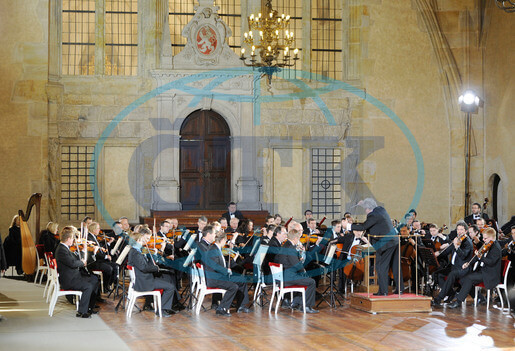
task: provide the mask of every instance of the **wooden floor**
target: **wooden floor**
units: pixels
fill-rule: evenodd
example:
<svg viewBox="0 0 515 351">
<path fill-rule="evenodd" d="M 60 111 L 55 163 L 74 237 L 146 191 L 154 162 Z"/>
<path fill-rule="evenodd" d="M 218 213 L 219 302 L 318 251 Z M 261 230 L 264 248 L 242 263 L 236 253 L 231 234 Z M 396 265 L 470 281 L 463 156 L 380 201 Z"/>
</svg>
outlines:
<svg viewBox="0 0 515 351">
<path fill-rule="evenodd" d="M 347 300 L 342 307 L 331 309 L 326 304 L 320 306 L 320 313 L 312 315 L 280 310 L 277 315 L 268 313 L 268 309 L 255 308 L 253 312 L 246 314 L 233 313 L 231 317 L 216 316 L 213 310 L 205 311 L 196 316 L 186 310 L 169 318 L 157 318 L 153 312 L 134 313 L 131 319 L 126 319 L 124 311 L 114 313 L 114 302 L 111 300 L 102 305 L 100 316 L 107 325 L 114 330 L 132 350 L 186 349 L 191 350 L 376 350 L 440 350 L 444 349 L 473 350 L 494 348 L 503 349 L 515 349 L 515 337 L 514 320 L 511 315 L 505 314 L 491 307 L 487 312 L 485 306 L 474 307 L 469 304 L 461 309 L 453 310 L 445 308 L 436 310 L 430 313 L 391 313 L 374 315 L 351 308 Z M 209 297 L 203 306 L 210 306 Z"/>
</svg>

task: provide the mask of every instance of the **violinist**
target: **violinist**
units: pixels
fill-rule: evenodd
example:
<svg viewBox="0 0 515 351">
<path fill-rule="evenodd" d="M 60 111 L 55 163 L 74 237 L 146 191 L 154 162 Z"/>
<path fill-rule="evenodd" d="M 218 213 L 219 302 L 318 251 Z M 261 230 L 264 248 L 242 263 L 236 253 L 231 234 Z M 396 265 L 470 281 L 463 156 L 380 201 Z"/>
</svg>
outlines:
<svg viewBox="0 0 515 351">
<path fill-rule="evenodd" d="M 463 264 L 463 269 L 472 268 L 461 280 L 461 287 L 456 300 L 447 307 L 452 308 L 457 308 L 465 301 L 466 297 L 469 293 L 473 294 L 476 290 L 472 288 L 477 284 L 484 283 L 486 289 L 494 289 L 500 281 L 501 273 L 501 248 L 499 244 L 496 240 L 496 231 L 492 228 L 487 228 L 483 233 L 483 239 L 485 243 L 481 249 L 474 252 L 474 257 L 469 261 Z"/>
<path fill-rule="evenodd" d="M 318 228 L 317 230 L 317 224 L 315 219 L 313 218 L 309 218 L 307 221 L 307 226 L 306 230 L 303 230 L 303 234 L 314 235 L 320 235 L 320 232 Z"/>
<path fill-rule="evenodd" d="M 347 224 L 351 224 L 351 226 L 354 222 L 354 220 L 353 218 L 349 212 L 346 212 L 340 222 L 341 226 L 341 228 L 340 232 L 343 234 L 351 233 L 351 231 L 349 230 L 347 230 Z"/>
<path fill-rule="evenodd" d="M 250 219 L 244 219 L 240 221 L 240 224 L 235 232 L 239 234 L 237 237 L 235 241 L 236 246 L 242 246 L 246 245 L 248 241 L 253 234 L 253 228 L 254 222 Z M 248 244 L 251 245 L 252 243 Z"/>
<path fill-rule="evenodd" d="M 197 257 L 199 261 L 204 262 L 208 261 L 206 255 L 212 244 L 215 240 L 215 238 L 217 231 L 214 227 L 220 222 L 214 222 L 204 227 L 204 234 L 202 238 L 197 247 L 198 247 Z M 219 304 L 222 299 L 222 294 L 217 293 L 212 295 L 212 303 L 211 308 L 214 309 L 218 308 Z"/>
<path fill-rule="evenodd" d="M 169 232 L 171 227 L 171 223 L 166 220 L 165 220 L 160 223 L 159 231 L 157 231 L 156 236 L 158 239 L 162 239 L 166 244 L 162 250 L 163 254 L 164 257 L 170 259 L 170 260 L 174 260 L 175 246 L 174 248 L 173 244 L 168 242 L 168 238 L 167 235 Z"/>
<path fill-rule="evenodd" d="M 485 219 L 481 218 L 477 219 L 479 220 L 476 220 L 476 225 L 479 230 L 480 233 L 485 229 L 487 228 Z"/>
<path fill-rule="evenodd" d="M 478 227 L 479 226 L 472 224 L 474 225 L 469 226 L 468 231 L 469 236 L 471 239 L 476 250 L 480 248 L 484 243 L 481 237 L 481 233 Z"/>
<path fill-rule="evenodd" d="M 208 221 L 207 217 L 204 216 L 200 216 L 197 222 L 197 234 L 196 241 L 199 242 L 200 242 L 201 239 L 203 234 L 203 231 L 205 227 L 208 223 Z"/>
<path fill-rule="evenodd" d="M 279 252 L 283 242 L 287 239 L 287 231 L 285 227 L 281 226 L 275 226 L 275 230 L 274 228 L 273 233 L 268 243 L 269 248 L 268 249 L 265 257 L 263 261 L 262 270 L 265 276 L 265 280 L 268 284 L 272 282 L 270 274 L 270 268 L 268 262 L 276 262 L 275 259 L 276 256 Z M 268 227 L 271 228 L 271 226 Z"/>
<path fill-rule="evenodd" d="M 228 222 L 226 218 L 225 217 L 221 217 L 220 219 L 219 217 L 218 223 L 220 223 L 221 229 L 222 230 L 225 232 L 225 230 L 226 230 L 228 226 Z"/>
<path fill-rule="evenodd" d="M 338 239 L 339 237 L 343 237 L 341 230 L 341 221 L 337 220 L 333 220 L 331 223 L 331 227 L 327 229 L 324 235 L 327 239 L 332 240 Z"/>
<path fill-rule="evenodd" d="M 268 246 L 271 239 L 272 239 L 274 231 L 276 227 L 274 224 L 269 224 L 271 225 L 265 225 L 262 230 L 263 234 L 261 237 L 261 245 L 266 245 Z"/>
<path fill-rule="evenodd" d="M 469 225 L 473 224 L 477 224 L 476 221 L 481 218 L 485 220 L 489 219 L 487 214 L 486 213 L 482 213 L 481 209 L 481 205 L 479 203 L 475 202 L 476 203 L 473 203 L 471 208 L 472 212 L 472 213 L 464 218 L 465 223 Z"/>
<path fill-rule="evenodd" d="M 277 227 L 278 226 L 282 225 L 282 216 L 279 214 L 275 214 L 274 217 L 274 223 Z"/>
<path fill-rule="evenodd" d="M 446 297 L 451 298 L 453 294 L 453 289 L 455 282 L 462 279 L 470 270 L 467 268 L 463 268 L 464 263 L 469 261 L 473 254 L 473 247 L 472 240 L 467 235 L 467 224 L 463 222 L 458 222 L 457 227 L 457 236 L 447 248 L 441 252 L 436 252 L 435 257 L 452 255 L 450 262 L 443 268 L 435 273 L 435 278 L 438 282 L 440 289 L 440 291 L 436 298 L 432 301 L 432 305 L 436 307 L 440 307 L 442 302 Z"/>
<path fill-rule="evenodd" d="M 503 240 L 499 242 L 502 248 L 502 257 L 506 256 L 509 261 L 511 261 L 511 267 L 515 267 L 515 225 L 511 225 L 511 234 L 508 238 Z M 511 288 L 512 289 L 515 283 L 515 268 L 510 268 L 508 275 L 507 287 L 509 292 Z M 511 306 L 512 310 L 515 309 L 515 306 L 512 304 Z"/>
<path fill-rule="evenodd" d="M 229 227 L 224 231 L 227 233 L 236 233 L 238 232 L 239 224 L 240 220 L 238 218 L 234 217 L 232 218 L 231 218 L 229 222 Z"/>
<path fill-rule="evenodd" d="M 306 313 L 318 313 L 319 311 L 314 309 L 316 294 L 316 284 L 314 279 L 304 276 L 306 274 L 303 263 L 299 257 L 299 253 L 296 248 L 302 234 L 301 230 L 293 229 L 287 233 L 287 239 L 276 256 L 275 259 L 275 263 L 283 264 L 284 285 L 297 285 L 306 286 L 305 296 L 306 300 L 306 304 L 305 309 Z M 296 294 L 291 305 L 291 308 L 302 311 L 302 299 L 300 295 Z"/>
<path fill-rule="evenodd" d="M 424 239 L 425 246 L 431 248 L 435 251 L 445 250 L 450 245 L 449 240 L 445 235 L 440 232 L 438 227 L 434 224 L 429 224 L 429 233 L 425 234 Z M 447 261 L 447 257 L 441 256 L 442 261 Z"/>
<path fill-rule="evenodd" d="M 127 217 L 120 217 L 119 221 L 122 229 L 122 233 L 126 235 L 126 236 L 130 236 L 132 233 L 132 231 Z"/>
<path fill-rule="evenodd" d="M 227 244 L 227 236 L 224 232 L 218 231 L 215 236 L 215 240 L 214 244 L 210 246 L 204 257 L 203 262 L 205 269 L 207 283 L 209 287 L 225 289 L 227 291 L 223 296 L 222 300 L 216 310 L 217 315 L 227 316 L 231 315 L 229 311 L 233 301 L 236 297 L 235 305 L 238 313 L 248 313 L 251 311 L 245 306 L 249 301 L 247 284 L 233 276 L 231 268 L 227 266 L 227 264 L 222 253 L 222 248 Z"/>
<path fill-rule="evenodd" d="M 267 217 L 266 215 L 265 221 L 265 225 L 275 225 L 274 217 L 270 215 L 268 215 Z"/>
<path fill-rule="evenodd" d="M 116 281 L 118 268 L 117 264 L 113 262 L 111 257 L 105 248 L 101 248 L 97 238 L 100 232 L 100 225 L 96 222 L 91 222 L 88 227 L 89 231 L 88 236 L 88 240 L 101 249 L 97 250 L 95 255 L 90 255 L 93 261 L 89 264 L 89 268 L 93 270 L 98 270 L 102 271 L 103 276 L 105 283 L 104 288 L 104 292 L 108 292 L 111 285 Z"/>
<path fill-rule="evenodd" d="M 98 313 L 94 309 L 97 296 L 97 292 L 99 287 L 99 279 L 94 275 L 88 275 L 85 271 L 79 269 L 87 266 L 86 258 L 78 256 L 81 252 L 73 253 L 70 249 L 74 242 L 74 236 L 79 233 L 76 228 L 71 226 L 63 227 L 60 236 L 60 243 L 55 251 L 55 255 L 61 288 L 65 290 L 77 290 L 82 291 L 82 295 L 80 299 L 78 312 L 75 317 L 82 318 L 90 318 L 91 314 Z"/>
<path fill-rule="evenodd" d="M 40 244 L 44 245 L 44 252 L 52 252 L 54 255 L 56 249 L 60 242 L 59 238 L 58 229 L 58 223 L 48 222 L 46 229 L 42 231 L 40 236 L 39 243 Z"/>
<path fill-rule="evenodd" d="M 302 225 L 303 229 L 303 233 L 307 233 L 306 232 L 308 229 L 308 220 L 313 218 L 313 214 L 311 210 L 310 209 L 306 209 L 304 213 L 305 219 L 304 221 L 300 223 Z"/>
<path fill-rule="evenodd" d="M 149 242 L 151 235 L 151 231 L 146 228 L 141 228 L 139 232 L 133 233 L 131 237 L 134 241 L 128 256 L 128 265 L 133 266 L 134 272 L 136 276 L 136 281 L 134 287 L 134 291 L 151 291 L 157 289 L 164 289 L 161 297 L 162 303 L 162 317 L 169 317 L 176 313 L 172 309 L 173 296 L 176 292 L 175 284 L 171 276 L 165 274 L 161 276 L 156 276 L 160 269 L 153 260 L 142 253 L 142 249 Z"/>
</svg>

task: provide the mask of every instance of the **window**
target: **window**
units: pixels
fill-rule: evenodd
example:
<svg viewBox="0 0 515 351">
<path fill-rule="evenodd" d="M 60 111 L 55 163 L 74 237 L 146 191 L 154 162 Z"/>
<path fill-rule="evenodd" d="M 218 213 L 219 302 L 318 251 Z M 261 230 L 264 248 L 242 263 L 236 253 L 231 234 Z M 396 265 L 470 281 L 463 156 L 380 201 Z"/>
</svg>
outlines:
<svg viewBox="0 0 515 351">
<path fill-rule="evenodd" d="M 312 148 L 312 210 L 314 215 L 323 215 L 331 218 L 340 215 L 341 211 L 341 150 L 329 148 Z"/>
<path fill-rule="evenodd" d="M 94 216 L 95 210 L 92 185 L 89 181 L 89 172 L 92 162 L 94 162 L 94 146 L 62 146 L 61 148 L 61 218 L 67 220 L 78 220 L 87 215 Z"/>
<path fill-rule="evenodd" d="M 220 6 L 219 15 L 221 19 L 225 22 L 232 31 L 232 36 L 228 40 L 228 45 L 236 54 L 240 55 L 241 41 L 241 34 L 242 36 L 241 27 L 241 10 L 240 1 L 232 0 L 223 0 L 219 1 L 216 1 L 216 5 Z"/>
<path fill-rule="evenodd" d="M 342 80 L 342 11 L 341 0 L 312 0 L 312 19 L 311 42 L 311 72 L 330 78 L 338 80 Z"/>
<path fill-rule="evenodd" d="M 105 75 L 136 75 L 137 71 L 137 0 L 107 0 L 105 4 L 106 8 L 105 23 Z"/>
<path fill-rule="evenodd" d="M 62 75 L 93 75 L 95 72 L 94 68 L 95 62 L 95 0 L 70 0 L 63 1 L 62 14 Z"/>
<path fill-rule="evenodd" d="M 195 14 L 194 9 L 194 2 L 192 1 L 170 0 L 169 5 L 169 26 L 171 38 L 172 55 L 177 55 L 187 43 L 187 39 L 182 36 L 182 31 L 184 27 L 188 24 Z"/>
<path fill-rule="evenodd" d="M 302 52 L 302 43 L 303 39 L 302 34 L 302 1 L 290 0 L 277 0 L 277 7 L 272 4 L 272 8 L 276 9 L 279 15 L 285 14 L 286 15 L 290 15 L 290 19 L 289 30 L 293 32 L 295 40 L 295 46 L 291 49 L 297 48 L 300 50 L 299 55 L 301 58 Z M 295 65 L 288 68 L 292 70 L 297 69 L 300 65 L 299 61 L 294 61 Z M 290 71 L 290 73 L 285 75 L 286 78 L 293 78 L 294 73 Z"/>
<path fill-rule="evenodd" d="M 62 75 L 92 75 L 96 74 L 117 75 L 124 75 L 128 76 L 137 74 L 137 23 L 138 18 L 137 7 L 137 0 L 63 0 L 62 7 Z M 102 2 L 105 7 L 105 13 L 98 13 L 95 6 L 97 2 Z M 104 59 L 104 67 L 98 66 L 102 60 L 96 60 L 95 51 L 98 55 L 100 50 Z M 100 48 L 96 47 L 96 42 L 105 42 L 104 46 Z"/>
</svg>

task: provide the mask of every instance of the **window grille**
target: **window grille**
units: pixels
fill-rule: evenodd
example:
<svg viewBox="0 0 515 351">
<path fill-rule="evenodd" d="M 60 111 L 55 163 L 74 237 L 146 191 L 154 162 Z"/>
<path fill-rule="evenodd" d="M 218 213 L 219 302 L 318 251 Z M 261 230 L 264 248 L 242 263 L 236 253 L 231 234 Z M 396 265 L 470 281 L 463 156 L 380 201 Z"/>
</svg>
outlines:
<svg viewBox="0 0 515 351">
<path fill-rule="evenodd" d="M 88 215 L 94 217 L 95 209 L 93 194 L 94 187 L 89 181 L 89 173 L 92 161 L 94 162 L 94 146 L 63 146 L 61 148 L 61 218 L 65 220 L 79 220 Z"/>
<path fill-rule="evenodd" d="M 341 163 L 341 150 L 329 148 L 314 148 L 312 152 L 312 210 L 314 215 L 321 215 L 331 218 L 341 215 L 341 178 L 342 174 Z"/>
<path fill-rule="evenodd" d="M 171 38 L 172 54 L 175 56 L 183 49 L 187 42 L 187 39 L 182 36 L 182 30 L 186 25 L 193 18 L 194 14 L 194 1 L 170 0 L 169 3 L 169 26 Z"/>
</svg>

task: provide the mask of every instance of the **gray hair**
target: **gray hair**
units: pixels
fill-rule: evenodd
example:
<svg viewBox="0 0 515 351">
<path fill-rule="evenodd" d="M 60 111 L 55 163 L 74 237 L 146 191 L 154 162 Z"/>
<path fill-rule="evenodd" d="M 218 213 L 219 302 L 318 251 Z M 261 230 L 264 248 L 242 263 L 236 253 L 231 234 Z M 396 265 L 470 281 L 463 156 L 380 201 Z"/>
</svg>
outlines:
<svg viewBox="0 0 515 351">
<path fill-rule="evenodd" d="M 359 201 L 357 205 L 362 207 L 365 209 L 373 210 L 378 206 L 375 200 L 371 198 L 366 198 L 363 200 Z"/>
</svg>

